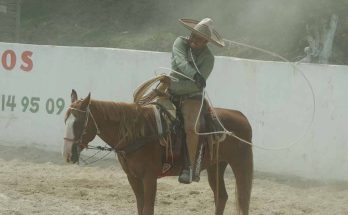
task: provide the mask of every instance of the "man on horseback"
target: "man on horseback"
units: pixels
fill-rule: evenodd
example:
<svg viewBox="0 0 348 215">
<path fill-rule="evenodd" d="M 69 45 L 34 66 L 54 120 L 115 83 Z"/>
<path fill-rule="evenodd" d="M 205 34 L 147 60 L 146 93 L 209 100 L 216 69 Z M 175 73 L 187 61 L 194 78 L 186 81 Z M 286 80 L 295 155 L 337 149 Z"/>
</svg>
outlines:
<svg viewBox="0 0 348 215">
<path fill-rule="evenodd" d="M 191 31 L 190 37 L 179 37 L 174 41 L 171 60 L 172 71 L 170 75 L 176 79 L 170 82 L 169 91 L 175 101 L 179 104 L 184 122 L 184 127 L 186 134 L 186 139 L 189 161 L 189 165 L 183 169 L 182 173 L 179 177 L 179 182 L 184 183 L 190 183 L 193 181 L 199 181 L 199 169 L 196 168 L 196 159 L 199 143 L 199 137 L 196 132 L 195 127 L 196 126 L 198 132 L 200 127 L 200 122 L 203 117 L 202 113 L 199 115 L 202 99 L 202 92 L 206 85 L 206 81 L 212 71 L 214 64 L 214 57 L 207 45 L 208 41 L 222 48 L 224 44 L 222 37 L 213 29 L 213 22 L 209 17 L 199 21 L 187 19 L 180 19 L 179 22 Z M 197 127 L 196 124 L 197 116 L 200 118 L 197 122 Z M 193 176 L 194 170 L 196 170 Z"/>
</svg>

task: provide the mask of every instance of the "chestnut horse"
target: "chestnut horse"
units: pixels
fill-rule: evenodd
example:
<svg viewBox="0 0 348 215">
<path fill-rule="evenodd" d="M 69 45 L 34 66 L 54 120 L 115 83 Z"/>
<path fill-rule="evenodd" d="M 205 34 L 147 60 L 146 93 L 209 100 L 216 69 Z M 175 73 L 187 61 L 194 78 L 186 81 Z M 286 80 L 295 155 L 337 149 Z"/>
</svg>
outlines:
<svg viewBox="0 0 348 215">
<path fill-rule="evenodd" d="M 76 92 L 73 90 L 71 95 L 72 103 L 66 113 L 65 124 L 66 122 L 66 130 L 64 148 L 64 158 L 67 162 L 74 163 L 78 162 L 80 153 L 97 135 L 111 147 L 116 151 L 118 159 L 127 176 L 136 198 L 138 213 L 140 215 L 149 215 L 154 214 L 154 207 L 157 188 L 157 182 L 158 174 L 162 168 L 162 158 L 163 146 L 159 145 L 154 110 L 150 107 L 145 107 L 130 103 L 119 103 L 108 101 L 99 101 L 90 99 L 90 94 L 84 99 L 78 100 Z M 236 187 L 236 197 L 238 214 L 248 215 L 251 192 L 253 172 L 253 160 L 252 147 L 231 136 L 227 136 L 225 140 L 219 144 L 217 159 L 204 161 L 202 165 L 207 171 L 209 184 L 214 194 L 215 206 L 215 214 L 223 214 L 226 202 L 228 198 L 224 181 L 224 174 L 227 164 L 231 166 L 235 177 Z M 252 137 L 251 127 L 246 117 L 241 112 L 230 110 L 217 108 L 216 111 L 223 124 L 228 130 L 232 131 L 239 137 L 250 142 Z M 128 145 L 133 143 L 138 140 L 145 143 L 129 153 L 125 153 L 124 148 Z M 183 165 L 178 165 L 170 170 L 172 175 L 179 175 Z M 214 147 L 216 152 L 218 147 Z"/>
</svg>

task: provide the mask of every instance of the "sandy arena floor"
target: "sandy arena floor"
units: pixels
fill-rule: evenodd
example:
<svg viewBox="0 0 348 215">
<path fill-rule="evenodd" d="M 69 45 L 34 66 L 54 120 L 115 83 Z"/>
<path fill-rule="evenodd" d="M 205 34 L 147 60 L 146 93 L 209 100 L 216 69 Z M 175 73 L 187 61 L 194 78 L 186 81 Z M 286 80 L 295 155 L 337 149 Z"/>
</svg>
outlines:
<svg viewBox="0 0 348 215">
<path fill-rule="evenodd" d="M 108 159 L 100 161 L 89 167 L 82 167 L 75 165 L 68 165 L 64 164 L 60 153 L 49 152 L 31 147 L 10 147 L 0 145 L 0 214 L 7 215 L 47 214 L 78 215 L 107 214 L 130 215 L 136 214 L 135 198 L 124 173 L 115 159 Z M 288 176 L 278 176 L 256 172 L 253 187 L 250 214 L 265 215 L 297 215 L 301 214 L 326 215 L 348 215 L 348 182 L 334 183 L 315 182 Z M 207 182 L 206 174 L 202 173 L 201 182 L 190 185 L 179 184 L 176 177 L 169 177 L 159 180 L 155 214 L 168 215 L 178 215 L 213 214 L 214 206 L 210 189 Z M 234 191 L 235 187 L 232 173 L 229 169 L 226 175 L 229 198 L 225 214 L 235 214 L 234 205 L 235 198 Z"/>
</svg>

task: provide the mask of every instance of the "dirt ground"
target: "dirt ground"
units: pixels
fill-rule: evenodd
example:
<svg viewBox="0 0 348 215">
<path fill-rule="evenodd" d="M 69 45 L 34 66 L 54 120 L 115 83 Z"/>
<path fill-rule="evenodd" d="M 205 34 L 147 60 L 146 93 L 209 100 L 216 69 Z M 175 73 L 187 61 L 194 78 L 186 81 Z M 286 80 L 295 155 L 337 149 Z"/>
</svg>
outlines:
<svg viewBox="0 0 348 215">
<path fill-rule="evenodd" d="M 115 159 L 106 159 L 89 166 L 68 165 L 64 163 L 60 153 L 50 152 L 27 146 L 13 147 L 5 146 L 0 144 L 0 213 L 5 215 L 50 214 L 73 214 L 77 215 L 112 214 L 123 215 L 136 214 L 135 198 L 127 181 L 126 176 Z M 313 181 L 288 176 L 284 176 L 255 172 L 250 210 L 250 214 L 265 215 L 293 215 L 302 214 L 325 215 L 348 215 L 348 182 L 337 182 L 333 183 Z M 214 214 L 214 205 L 212 195 L 207 182 L 206 174 L 202 172 L 201 182 L 188 185 L 179 184 L 176 177 L 163 178 L 158 181 L 158 190 L 155 209 L 155 214 L 168 215 L 179 215 Z M 229 169 L 225 176 L 229 197 L 225 214 L 236 214 L 235 207 L 235 188 L 233 175 Z"/>
</svg>

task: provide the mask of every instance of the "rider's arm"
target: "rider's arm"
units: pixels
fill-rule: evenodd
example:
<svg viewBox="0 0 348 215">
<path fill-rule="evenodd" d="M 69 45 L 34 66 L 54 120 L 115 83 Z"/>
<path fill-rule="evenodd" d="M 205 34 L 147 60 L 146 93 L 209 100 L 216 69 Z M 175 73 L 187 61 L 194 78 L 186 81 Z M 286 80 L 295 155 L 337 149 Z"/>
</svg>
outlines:
<svg viewBox="0 0 348 215">
<path fill-rule="evenodd" d="M 189 57 L 188 58 L 187 47 L 188 45 L 184 38 L 178 37 L 175 41 L 173 45 L 172 56 L 172 64 L 175 64 L 175 68 L 176 67 L 180 70 L 177 72 L 180 72 L 189 77 L 190 77 L 192 80 L 197 71 L 196 70 L 188 61 Z"/>
<path fill-rule="evenodd" d="M 205 55 L 203 61 L 202 59 L 202 63 L 198 66 L 199 70 L 199 71 L 206 81 L 207 79 L 211 73 L 213 69 L 214 63 L 214 57 L 210 52 Z"/>
</svg>

